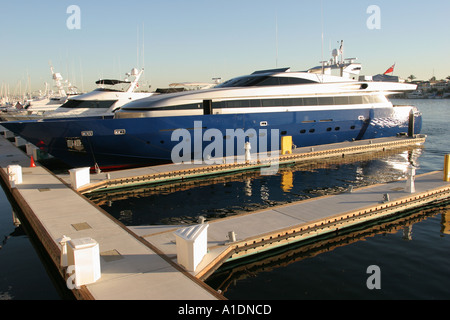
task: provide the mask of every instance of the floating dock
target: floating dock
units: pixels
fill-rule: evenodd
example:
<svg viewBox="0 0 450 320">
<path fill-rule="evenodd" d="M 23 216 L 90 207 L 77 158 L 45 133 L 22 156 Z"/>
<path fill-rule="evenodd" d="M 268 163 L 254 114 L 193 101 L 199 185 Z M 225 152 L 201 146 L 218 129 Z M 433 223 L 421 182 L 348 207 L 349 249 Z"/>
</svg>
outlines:
<svg viewBox="0 0 450 320">
<path fill-rule="evenodd" d="M 70 276 L 66 272 L 66 268 L 61 267 L 61 247 L 58 240 L 64 236 L 76 239 L 92 238 L 99 243 L 100 252 L 101 278 L 94 283 L 74 288 L 70 288 L 77 299 L 88 300 L 140 299 L 157 300 L 214 300 L 224 298 L 195 277 L 187 272 L 160 252 L 85 198 L 42 166 L 30 167 L 30 157 L 4 138 L 0 138 L 0 175 L 10 193 L 20 208 L 24 216 L 66 282 Z M 7 168 L 10 164 L 22 166 L 23 182 L 14 187 L 10 186 Z"/>
<path fill-rule="evenodd" d="M 269 164 L 256 161 L 209 166 L 199 165 L 166 165 L 107 173 L 89 174 L 90 182 L 76 190 L 71 186 L 68 175 L 57 176 L 41 166 L 30 167 L 30 158 L 6 139 L 0 138 L 0 174 L 7 190 L 17 203 L 31 227 L 66 281 L 70 278 L 66 267 L 62 266 L 63 248 L 60 239 L 64 236 L 74 239 L 94 239 L 99 245 L 101 276 L 97 281 L 71 289 L 77 299 L 109 300 L 116 299 L 218 300 L 226 298 L 202 282 L 224 263 L 322 235 L 336 233 L 340 230 L 450 197 L 450 183 L 443 179 L 444 173 L 440 171 L 416 176 L 412 175 L 406 180 L 365 187 L 339 194 L 325 196 L 189 226 L 148 226 L 126 227 L 83 196 L 82 192 L 104 191 L 144 184 L 165 183 L 264 167 Z M 294 149 L 292 154 L 282 155 L 279 159 L 279 164 L 332 157 L 344 157 L 349 154 L 401 148 L 423 144 L 425 137 L 417 136 L 413 138 L 386 138 L 316 147 Z M 177 237 L 202 231 L 205 235 L 205 251 L 195 269 L 190 271 L 180 264 L 180 256 L 185 256 L 187 252 L 181 252 Z M 10 183 L 7 168 L 12 165 L 22 166 L 23 181 L 18 184 Z"/>
<path fill-rule="evenodd" d="M 278 168 L 280 166 L 328 158 L 344 158 L 347 156 L 364 153 L 385 151 L 398 149 L 415 148 L 424 144 L 426 140 L 426 136 L 422 135 L 417 135 L 412 138 L 405 136 L 346 142 L 310 147 L 295 148 L 286 154 L 280 154 L 274 157 L 260 157 L 256 154 L 252 155 L 250 160 L 243 159 L 229 163 L 209 165 L 203 163 L 199 164 L 168 164 L 92 175 L 90 177 L 90 183 L 76 189 L 81 193 L 105 191 L 162 183 L 185 181 L 191 179 L 206 178 L 219 175 L 233 174 L 237 172 L 261 169 L 270 169 L 272 167 Z M 61 175 L 60 177 L 70 183 L 67 175 Z"/>
</svg>

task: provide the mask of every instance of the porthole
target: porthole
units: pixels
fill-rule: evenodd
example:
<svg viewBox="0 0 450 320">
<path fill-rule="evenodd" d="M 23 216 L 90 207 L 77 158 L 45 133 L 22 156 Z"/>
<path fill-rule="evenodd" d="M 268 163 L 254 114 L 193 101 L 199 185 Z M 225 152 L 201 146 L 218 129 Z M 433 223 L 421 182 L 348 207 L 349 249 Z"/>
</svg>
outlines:
<svg viewBox="0 0 450 320">
<path fill-rule="evenodd" d="M 301 135 L 302 134 L 306 133 L 306 131 L 307 130 L 303 129 L 301 130 L 300 131 Z"/>
<path fill-rule="evenodd" d="M 340 127 L 336 127 L 335 130 L 335 131 L 339 131 L 340 129 Z"/>
<path fill-rule="evenodd" d="M 354 126 L 351 126 L 350 129 L 353 130 L 357 127 Z"/>
<path fill-rule="evenodd" d="M 310 133 L 314 133 L 315 131 L 315 129 L 310 129 L 309 131 Z"/>
<path fill-rule="evenodd" d="M 325 130 L 328 132 L 332 131 L 332 129 L 333 128 L 329 127 Z"/>
</svg>

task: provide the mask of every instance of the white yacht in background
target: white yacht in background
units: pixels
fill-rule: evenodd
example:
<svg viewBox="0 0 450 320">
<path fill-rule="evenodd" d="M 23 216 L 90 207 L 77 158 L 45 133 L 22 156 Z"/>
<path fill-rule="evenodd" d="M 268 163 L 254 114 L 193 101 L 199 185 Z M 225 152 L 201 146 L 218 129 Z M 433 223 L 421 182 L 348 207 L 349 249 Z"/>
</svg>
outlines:
<svg viewBox="0 0 450 320">
<path fill-rule="evenodd" d="M 54 71 L 53 66 L 50 66 L 53 81 L 57 90 L 56 92 L 48 88 L 48 83 L 45 83 L 46 87 L 43 94 L 39 89 L 39 94 L 33 98 L 25 98 L 21 101 L 18 101 L 14 104 L 3 110 L 2 114 L 0 114 L 0 118 L 3 120 L 14 120 L 25 119 L 29 115 L 36 115 L 55 110 L 64 104 L 69 97 L 73 97 L 78 95 L 77 88 L 71 84 L 68 80 L 63 81 L 63 76 L 59 73 Z"/>
<path fill-rule="evenodd" d="M 55 118 L 92 117 L 112 117 L 115 111 L 125 104 L 135 100 L 145 98 L 155 94 L 150 92 L 135 92 L 139 86 L 138 82 L 144 70 L 139 70 L 134 67 L 124 80 L 106 79 L 101 79 L 95 82 L 99 86 L 91 92 L 71 97 L 63 104 L 54 110 L 48 111 L 31 113 L 27 114 L 26 113 L 11 115 L 2 114 L 3 121 L 24 120 L 29 120 Z M 128 79 L 133 76 L 132 80 Z"/>
<path fill-rule="evenodd" d="M 408 94 L 407 93 L 407 98 L 410 99 L 426 99 L 427 97 L 427 95 L 420 90 L 416 90 L 412 92 Z"/>
</svg>

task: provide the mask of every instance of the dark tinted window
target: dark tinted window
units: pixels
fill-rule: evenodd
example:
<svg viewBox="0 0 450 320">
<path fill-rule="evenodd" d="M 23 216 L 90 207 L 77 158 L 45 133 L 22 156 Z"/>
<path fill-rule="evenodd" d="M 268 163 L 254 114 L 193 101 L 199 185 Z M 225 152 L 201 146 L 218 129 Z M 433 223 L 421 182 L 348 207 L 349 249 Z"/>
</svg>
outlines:
<svg viewBox="0 0 450 320">
<path fill-rule="evenodd" d="M 216 88 L 237 87 L 263 86 L 274 86 L 285 85 L 308 84 L 317 83 L 311 80 L 303 79 L 292 77 L 281 77 L 261 76 L 250 75 L 252 76 L 246 76 L 232 79 L 225 82 L 216 86 Z"/>
<path fill-rule="evenodd" d="M 304 105 L 307 106 L 314 106 L 318 105 L 318 99 L 316 98 L 303 98 Z"/>
<path fill-rule="evenodd" d="M 350 96 L 349 99 L 350 104 L 362 104 L 363 102 L 363 97 L 361 96 Z"/>
<path fill-rule="evenodd" d="M 334 98 L 332 97 L 320 97 L 319 100 L 319 105 L 334 105 Z"/>
<path fill-rule="evenodd" d="M 310 80 L 297 78 L 287 77 L 270 77 L 261 82 L 256 85 L 259 86 L 266 86 L 287 85 L 308 84 L 315 83 L 315 82 Z"/>
<path fill-rule="evenodd" d="M 269 77 L 267 76 L 255 76 L 251 75 L 253 76 L 246 76 L 242 77 L 234 78 L 216 86 L 216 88 L 236 87 L 240 87 L 255 86 Z"/>
<path fill-rule="evenodd" d="M 71 100 L 69 100 L 60 107 L 67 108 L 108 108 L 112 106 L 116 101 L 116 100 L 95 101 L 72 100 Z"/>
</svg>

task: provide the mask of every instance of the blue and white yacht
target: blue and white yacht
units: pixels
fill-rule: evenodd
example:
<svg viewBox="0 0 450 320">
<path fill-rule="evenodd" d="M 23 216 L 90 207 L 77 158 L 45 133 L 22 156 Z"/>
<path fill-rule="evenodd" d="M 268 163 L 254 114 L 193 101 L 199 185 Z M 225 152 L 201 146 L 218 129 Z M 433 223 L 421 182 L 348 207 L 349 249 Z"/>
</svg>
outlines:
<svg viewBox="0 0 450 320">
<path fill-rule="evenodd" d="M 101 119 L 9 122 L 1 124 L 44 150 L 74 167 L 85 166 L 102 167 L 145 164 L 157 160 L 173 161 L 174 149 L 183 160 L 202 158 L 204 149 L 215 140 L 216 145 L 223 146 L 224 150 L 215 154 L 229 155 L 230 150 L 225 150 L 232 130 L 242 130 L 250 135 L 256 133 L 260 138 L 270 142 L 275 133 L 279 136 L 292 136 L 293 144 L 298 147 L 310 146 L 340 142 L 393 136 L 410 131 L 413 119 L 415 133 L 421 133 L 421 113 L 413 106 L 394 106 L 387 98 L 391 94 L 415 90 L 417 86 L 403 83 L 359 81 L 360 64 L 350 61 L 331 63 L 302 72 L 293 72 L 288 68 L 257 71 L 252 74 L 231 79 L 210 89 L 151 96 L 128 103 L 116 112 L 113 119 Z M 190 147 L 179 150 L 181 134 L 191 134 Z M 214 138 L 202 136 L 209 129 L 214 130 Z M 252 152 L 260 152 L 258 145 L 252 145 Z M 200 135 L 200 145 L 193 145 L 199 141 L 194 135 Z M 334 68 L 339 75 L 331 75 Z M 220 133 L 223 140 L 217 138 Z"/>
</svg>

